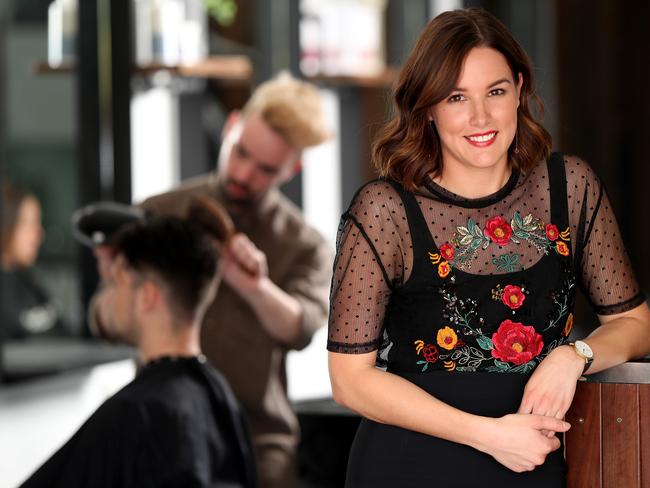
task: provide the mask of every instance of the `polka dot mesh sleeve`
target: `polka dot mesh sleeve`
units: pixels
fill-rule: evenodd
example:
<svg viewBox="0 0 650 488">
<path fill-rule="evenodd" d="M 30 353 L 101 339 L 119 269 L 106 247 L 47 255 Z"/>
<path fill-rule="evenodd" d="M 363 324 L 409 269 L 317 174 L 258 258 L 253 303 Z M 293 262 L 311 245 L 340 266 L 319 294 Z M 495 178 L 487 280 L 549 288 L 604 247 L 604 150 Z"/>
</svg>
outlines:
<svg viewBox="0 0 650 488">
<path fill-rule="evenodd" d="M 634 274 L 629 258 L 625 249 L 615 215 L 603 186 L 591 168 L 583 161 L 574 157 L 566 157 L 567 186 L 572 227 L 576 236 L 576 265 L 581 287 L 597 314 L 606 315 L 621 313 L 640 305 L 645 299 Z"/>
<path fill-rule="evenodd" d="M 348 211 L 342 217 L 337 240 L 337 252 L 332 280 L 327 350 L 334 352 L 360 354 L 380 349 L 382 341 L 383 323 L 386 306 L 389 300 L 392 288 L 402 283 L 412 260 L 410 238 L 407 220 L 401 199 L 390 185 L 381 181 L 375 181 L 361 188 L 353 200 Z"/>
</svg>

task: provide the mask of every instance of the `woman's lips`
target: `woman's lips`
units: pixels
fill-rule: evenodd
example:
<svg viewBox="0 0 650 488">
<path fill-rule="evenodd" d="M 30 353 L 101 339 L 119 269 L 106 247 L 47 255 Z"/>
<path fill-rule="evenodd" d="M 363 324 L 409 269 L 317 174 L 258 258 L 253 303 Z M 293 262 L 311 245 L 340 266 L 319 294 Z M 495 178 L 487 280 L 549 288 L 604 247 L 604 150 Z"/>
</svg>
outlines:
<svg viewBox="0 0 650 488">
<path fill-rule="evenodd" d="M 473 134 L 468 136 L 464 136 L 467 141 L 472 145 L 476 147 L 485 147 L 489 146 L 495 142 L 498 131 L 489 131 L 489 132 Z"/>
</svg>

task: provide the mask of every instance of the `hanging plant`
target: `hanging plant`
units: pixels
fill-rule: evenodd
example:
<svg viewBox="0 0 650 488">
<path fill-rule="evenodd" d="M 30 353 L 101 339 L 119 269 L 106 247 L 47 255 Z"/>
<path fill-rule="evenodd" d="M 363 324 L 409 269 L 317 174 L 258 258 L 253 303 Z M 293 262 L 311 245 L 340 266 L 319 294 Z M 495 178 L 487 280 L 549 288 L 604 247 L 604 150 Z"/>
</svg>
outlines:
<svg viewBox="0 0 650 488">
<path fill-rule="evenodd" d="M 237 13 L 237 5 L 235 0 L 203 0 L 208 14 L 214 18 L 220 25 L 227 27 L 233 24 Z"/>
</svg>

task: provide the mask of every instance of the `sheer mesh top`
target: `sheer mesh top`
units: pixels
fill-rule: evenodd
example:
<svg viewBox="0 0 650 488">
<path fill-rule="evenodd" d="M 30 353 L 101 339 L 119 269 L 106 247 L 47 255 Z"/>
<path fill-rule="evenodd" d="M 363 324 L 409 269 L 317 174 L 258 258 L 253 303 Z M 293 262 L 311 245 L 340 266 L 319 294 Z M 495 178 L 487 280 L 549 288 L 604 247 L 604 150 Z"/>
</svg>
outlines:
<svg viewBox="0 0 650 488">
<path fill-rule="evenodd" d="M 535 236 L 517 241 L 517 254 L 509 253 L 499 244 L 499 218 L 509 221 L 514 214 L 513 223 L 524 229 L 531 223 L 547 223 L 545 230 L 547 236 L 563 233 L 572 250 L 571 261 L 580 286 L 596 312 L 601 315 L 620 313 L 638 306 L 644 299 L 629 262 L 611 206 L 600 181 L 588 164 L 576 157 L 565 156 L 569 229 L 558 229 L 551 225 L 551 196 L 547 165 L 542 161 L 526 174 L 514 171 L 505 185 L 494 194 L 478 199 L 467 199 L 451 193 L 430 180 L 414 194 L 427 224 L 429 231 L 443 258 L 447 248 L 453 247 L 455 267 L 472 275 L 494 275 L 532 268 L 544 255 L 543 247 Z M 378 349 L 381 343 L 386 308 L 392 294 L 408 283 L 413 265 L 413 244 L 404 204 L 394 187 L 386 181 L 377 180 L 367 184 L 358 191 L 340 223 L 331 293 L 328 345 L 330 351 L 348 353 L 364 353 Z"/>
</svg>

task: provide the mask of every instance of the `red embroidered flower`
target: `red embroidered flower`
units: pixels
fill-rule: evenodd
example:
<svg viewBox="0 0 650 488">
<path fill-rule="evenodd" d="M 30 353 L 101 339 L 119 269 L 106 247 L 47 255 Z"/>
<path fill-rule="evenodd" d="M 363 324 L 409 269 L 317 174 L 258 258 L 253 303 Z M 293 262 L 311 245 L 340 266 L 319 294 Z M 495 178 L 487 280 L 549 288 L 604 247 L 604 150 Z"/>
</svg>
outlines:
<svg viewBox="0 0 650 488">
<path fill-rule="evenodd" d="M 517 309 L 521 307 L 526 298 L 526 297 L 522 291 L 521 287 L 514 285 L 508 285 L 504 287 L 501 299 L 504 304 L 513 310 Z"/>
<path fill-rule="evenodd" d="M 487 221 L 485 229 L 485 232 L 491 240 L 500 245 L 506 245 L 509 243 L 512 233 L 512 229 L 509 223 L 501 216 L 496 216 Z"/>
<path fill-rule="evenodd" d="M 525 326 L 521 323 L 506 320 L 501 323 L 497 332 L 493 334 L 492 339 L 494 347 L 491 353 L 494 358 L 517 365 L 521 365 L 527 363 L 535 357 L 541 352 L 543 345 L 542 336 L 535 331 L 534 327 L 530 326 Z"/>
<path fill-rule="evenodd" d="M 439 264 L 438 269 L 438 273 L 441 278 L 445 278 L 450 272 L 451 268 L 448 262 L 447 261 L 443 261 Z"/>
<path fill-rule="evenodd" d="M 422 352 L 423 356 L 426 361 L 430 363 L 435 363 L 438 359 L 439 354 L 437 349 L 434 345 L 430 344 L 427 344 L 423 347 Z"/>
<path fill-rule="evenodd" d="M 440 254 L 448 261 L 449 261 L 453 260 L 454 256 L 454 248 L 448 243 L 446 243 L 440 247 Z"/>
<path fill-rule="evenodd" d="M 545 228 L 547 238 L 552 241 L 556 241 L 559 236 L 559 232 L 558 227 L 552 224 L 547 224 Z"/>
<path fill-rule="evenodd" d="M 564 256 L 568 256 L 569 254 L 569 249 L 567 245 L 563 242 L 561 241 L 557 241 L 556 244 L 556 250 L 560 255 Z"/>
</svg>

